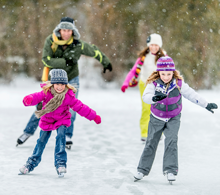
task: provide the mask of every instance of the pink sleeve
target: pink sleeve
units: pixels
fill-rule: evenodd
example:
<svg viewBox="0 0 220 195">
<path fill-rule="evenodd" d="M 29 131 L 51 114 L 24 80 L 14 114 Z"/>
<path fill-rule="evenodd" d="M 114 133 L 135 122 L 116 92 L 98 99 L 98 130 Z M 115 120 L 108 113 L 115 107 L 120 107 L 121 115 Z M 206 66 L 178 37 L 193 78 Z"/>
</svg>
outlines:
<svg viewBox="0 0 220 195">
<path fill-rule="evenodd" d="M 139 57 L 136 61 L 134 65 L 127 75 L 123 84 L 123 85 L 128 86 L 129 84 L 129 82 L 135 74 L 138 63 L 139 62 L 141 58 Z"/>
<path fill-rule="evenodd" d="M 43 101 L 46 95 L 45 94 L 42 90 L 41 92 L 37 92 L 29 95 L 33 96 L 33 99 L 30 105 L 28 106 L 32 106 L 36 105 L 42 101 Z"/>
<path fill-rule="evenodd" d="M 81 101 L 74 97 L 73 96 L 72 105 L 70 107 L 80 115 L 86 118 L 91 121 L 92 120 L 94 120 L 96 116 L 96 112 L 86 105 L 81 102 Z"/>
<path fill-rule="evenodd" d="M 48 84 L 45 83 L 41 83 L 40 86 L 42 88 Z"/>
</svg>

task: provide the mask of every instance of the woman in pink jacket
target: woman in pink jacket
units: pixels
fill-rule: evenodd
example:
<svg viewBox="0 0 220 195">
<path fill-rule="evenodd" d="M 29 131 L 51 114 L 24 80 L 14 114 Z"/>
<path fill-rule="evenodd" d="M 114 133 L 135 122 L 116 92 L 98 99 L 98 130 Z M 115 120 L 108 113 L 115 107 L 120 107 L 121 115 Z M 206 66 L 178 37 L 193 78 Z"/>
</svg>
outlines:
<svg viewBox="0 0 220 195">
<path fill-rule="evenodd" d="M 129 87 L 134 87 L 138 84 L 141 96 L 142 97 L 144 90 L 146 86 L 145 84 L 147 79 L 150 75 L 156 68 L 156 63 L 159 58 L 165 55 L 164 52 L 161 47 L 162 47 L 162 39 L 160 35 L 158 34 L 151 34 L 147 39 L 147 47 L 145 48 L 139 53 L 138 58 L 133 67 L 127 75 L 123 84 L 121 88 L 122 92 L 126 92 L 124 91 Z M 140 121 L 141 137 L 141 141 L 145 142 L 148 134 L 148 125 L 150 118 L 150 104 L 146 104 L 141 98 L 142 102 L 142 112 Z"/>
<path fill-rule="evenodd" d="M 43 89 L 41 92 L 34 93 L 24 97 L 23 102 L 25 106 L 32 106 L 36 105 L 43 100 L 43 109 L 35 112 L 36 116 L 40 118 L 39 125 L 42 130 L 40 132 L 40 136 L 31 157 L 29 157 L 25 165 L 20 168 L 20 174 L 26 174 L 33 170 L 40 163 L 42 154 L 46 145 L 51 134 L 52 130 L 57 130 L 56 142 L 55 151 L 55 166 L 59 177 L 63 177 L 66 172 L 67 152 L 66 154 L 65 147 L 66 140 L 65 133 L 66 129 L 71 125 L 71 114 L 69 111 L 70 108 L 82 116 L 90 120 L 94 120 L 97 124 L 101 124 L 101 117 L 93 110 L 84 104 L 76 98 L 74 93 L 77 90 L 72 86 L 68 84 L 68 79 L 66 71 L 59 69 L 53 69 L 50 73 L 51 77 L 51 81 L 41 85 Z"/>
</svg>

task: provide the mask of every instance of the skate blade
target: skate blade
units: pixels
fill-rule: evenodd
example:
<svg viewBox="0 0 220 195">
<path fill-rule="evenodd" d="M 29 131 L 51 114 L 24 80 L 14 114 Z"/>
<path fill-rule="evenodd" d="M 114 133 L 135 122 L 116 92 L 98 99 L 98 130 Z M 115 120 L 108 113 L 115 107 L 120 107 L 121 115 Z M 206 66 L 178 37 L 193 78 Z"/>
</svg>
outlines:
<svg viewBox="0 0 220 195">
<path fill-rule="evenodd" d="M 65 145 L 66 149 L 71 150 L 71 145 L 66 145 L 66 147 Z"/>
<path fill-rule="evenodd" d="M 17 174 L 19 175 L 27 175 L 27 173 L 25 174 L 20 172 L 20 173 Z"/>
<path fill-rule="evenodd" d="M 140 181 L 141 180 L 134 177 L 134 182 Z"/>
<path fill-rule="evenodd" d="M 176 180 L 172 180 L 168 182 L 170 183 L 168 184 L 173 185 L 173 181 L 174 181 Z"/>
<path fill-rule="evenodd" d="M 58 174 L 59 179 L 60 178 L 63 178 L 64 177 L 64 173 L 62 173 Z"/>
</svg>

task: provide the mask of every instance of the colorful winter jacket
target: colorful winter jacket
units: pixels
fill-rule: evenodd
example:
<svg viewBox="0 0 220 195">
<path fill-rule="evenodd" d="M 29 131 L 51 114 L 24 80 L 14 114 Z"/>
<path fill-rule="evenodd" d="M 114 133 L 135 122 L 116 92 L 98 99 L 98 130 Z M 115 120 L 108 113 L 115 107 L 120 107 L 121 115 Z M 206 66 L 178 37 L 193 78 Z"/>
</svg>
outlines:
<svg viewBox="0 0 220 195">
<path fill-rule="evenodd" d="M 182 80 L 178 80 L 178 87 L 179 85 L 180 89 L 178 89 L 175 81 L 171 82 L 171 83 L 166 91 L 166 85 L 163 84 L 165 83 L 160 82 L 161 80 L 159 79 L 153 82 L 153 83 L 155 86 L 155 95 L 157 95 L 160 91 L 168 96 L 164 99 L 153 104 L 152 104 L 151 108 L 151 112 L 158 117 L 165 118 L 171 118 L 176 116 L 181 113 L 182 107 L 182 100 L 180 91 L 182 84 Z"/>
<path fill-rule="evenodd" d="M 151 111 L 152 115 L 159 119 L 167 122 L 169 119 L 177 115 L 181 112 L 182 108 L 182 96 L 189 100 L 190 101 L 204 108 L 208 105 L 208 102 L 204 99 L 187 84 L 182 80 L 181 83 L 178 79 L 178 85 L 181 87 L 180 92 L 176 85 L 176 79 L 173 79 L 168 90 L 166 91 L 165 92 L 166 84 L 160 79 L 159 79 L 155 81 L 157 83 L 151 83 L 147 85 L 144 92 L 142 97 L 144 102 L 148 104 L 152 104 L 151 109 Z M 152 99 L 158 91 L 165 93 L 169 96 L 162 101 L 154 102 Z"/>
<path fill-rule="evenodd" d="M 96 112 L 93 110 L 76 98 L 74 92 L 70 89 L 69 89 L 66 94 L 64 99 L 62 103 L 55 111 L 48 113 L 44 115 L 40 118 L 39 125 L 42 130 L 47 131 L 55 130 L 62 125 L 69 127 L 71 124 L 71 114 L 69 110 L 70 108 L 82 116 L 86 118 L 91 121 L 92 120 L 94 120 L 96 116 Z M 49 89 L 46 95 L 43 91 L 30 94 L 34 97 L 30 106 L 32 106 L 37 105 L 39 102 L 43 101 L 43 108 L 41 109 L 45 109 L 45 105 L 53 98 L 53 96 Z"/>
<path fill-rule="evenodd" d="M 130 86 L 129 83 L 132 82 L 132 78 L 135 77 L 136 73 L 137 66 L 141 63 L 141 58 L 139 57 L 136 61 L 134 65 L 127 75 L 123 84 L 123 85 L 128 86 Z"/>
<path fill-rule="evenodd" d="M 60 44 L 54 54 L 51 48 L 51 46 L 53 42 L 52 35 L 50 35 L 46 38 L 43 50 L 42 59 L 44 66 L 48 67 L 51 69 L 55 68 L 56 69 L 64 69 L 67 73 L 68 77 L 68 81 L 79 75 L 78 65 L 78 61 L 81 55 L 84 55 L 92 57 L 96 59 L 105 67 L 110 63 L 110 61 L 106 56 L 106 55 L 99 50 L 97 46 L 93 45 L 91 45 L 81 40 L 73 40 L 73 44 L 67 45 L 67 47 L 64 51 L 61 45 Z M 72 64 L 71 64 L 67 66 L 66 63 L 66 59 L 72 61 Z"/>
<path fill-rule="evenodd" d="M 155 55 L 148 53 L 147 55 L 142 58 L 138 57 L 134 65 L 127 75 L 123 84 L 125 86 L 133 87 L 137 85 L 138 83 L 137 78 L 139 77 L 141 77 L 141 80 L 145 83 L 147 79 L 150 75 L 152 72 L 156 70 L 155 57 Z M 140 73 L 140 76 L 139 75 Z"/>
</svg>

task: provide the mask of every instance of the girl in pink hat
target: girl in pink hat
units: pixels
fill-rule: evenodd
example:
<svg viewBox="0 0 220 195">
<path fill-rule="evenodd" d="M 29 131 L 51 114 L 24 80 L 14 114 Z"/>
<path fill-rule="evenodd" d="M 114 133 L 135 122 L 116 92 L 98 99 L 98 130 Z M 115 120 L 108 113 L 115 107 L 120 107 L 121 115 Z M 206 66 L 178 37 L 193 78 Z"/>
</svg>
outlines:
<svg viewBox="0 0 220 195">
<path fill-rule="evenodd" d="M 147 47 L 142 50 L 138 55 L 138 57 L 133 67 L 127 75 L 123 84 L 121 88 L 122 92 L 125 92 L 128 87 L 135 87 L 137 84 L 139 87 L 140 94 L 142 98 L 142 96 L 145 88 L 145 84 L 149 76 L 156 67 L 156 61 L 162 56 L 164 56 L 164 52 L 162 48 L 162 39 L 160 35 L 158 34 L 151 34 L 147 39 Z M 145 142 L 148 135 L 148 125 L 150 118 L 150 107 L 151 105 L 146 103 L 142 101 L 142 110 L 140 122 L 141 136 L 141 141 Z"/>
<path fill-rule="evenodd" d="M 42 130 L 40 132 L 40 136 L 38 140 L 32 155 L 28 159 L 25 165 L 20 168 L 20 174 L 26 174 L 34 170 L 38 165 L 41 161 L 41 158 L 45 147 L 50 137 L 53 130 L 57 130 L 56 142 L 55 151 L 55 161 L 54 163 L 59 177 L 63 177 L 66 172 L 67 152 L 66 154 L 65 148 L 66 138 L 65 134 L 66 130 L 71 124 L 71 114 L 69 110 L 70 108 L 76 112 L 80 115 L 86 118 L 91 121 L 94 120 L 97 124 L 101 124 L 101 117 L 93 110 L 84 104 L 75 97 L 76 89 L 68 83 L 68 79 L 66 71 L 62 69 L 54 69 L 50 71 L 51 80 L 41 86 L 43 89 L 42 91 L 28 95 L 24 97 L 23 102 L 25 106 L 33 106 L 38 104 L 39 102 L 43 101 L 43 109 L 35 112 L 38 119 L 40 117 L 39 126 Z"/>
<path fill-rule="evenodd" d="M 184 82 L 183 78 L 175 68 L 175 65 L 173 61 L 169 56 L 165 56 L 160 58 L 157 62 L 157 69 L 149 77 L 146 82 L 147 86 L 142 97 L 144 102 L 151 105 L 151 111 L 147 141 L 138 165 L 137 172 L 134 176 L 135 180 L 141 180 L 143 177 L 148 175 L 151 169 L 155 156 L 157 147 L 162 133 L 164 134 L 165 138 L 165 145 L 163 163 L 163 173 L 167 175 L 167 178 L 169 182 L 175 181 L 175 177 L 178 172 L 178 150 L 177 145 L 178 137 L 178 133 L 180 125 L 181 112 L 182 108 L 182 96 L 194 103 L 202 107 L 206 108 L 210 112 L 214 113 L 212 109 L 218 109 L 217 105 L 214 103 L 209 103 Z"/>
</svg>

